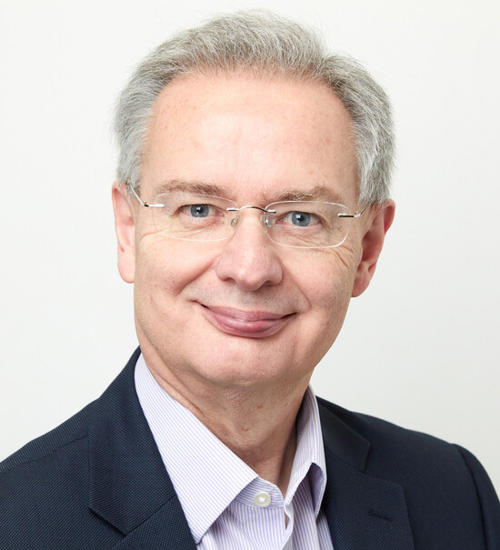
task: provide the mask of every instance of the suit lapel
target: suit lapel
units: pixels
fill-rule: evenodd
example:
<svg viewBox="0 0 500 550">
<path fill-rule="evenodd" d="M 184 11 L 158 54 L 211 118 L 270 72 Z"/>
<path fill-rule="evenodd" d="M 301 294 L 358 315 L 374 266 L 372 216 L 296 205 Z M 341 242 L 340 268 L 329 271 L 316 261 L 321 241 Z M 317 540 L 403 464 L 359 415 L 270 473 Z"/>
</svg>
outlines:
<svg viewBox="0 0 500 550">
<path fill-rule="evenodd" d="M 177 497 L 174 496 L 143 523 L 126 535 L 124 539 L 115 546 L 111 550 L 197 550 Z"/>
<path fill-rule="evenodd" d="M 368 475 L 364 473 L 368 459 L 370 443 L 342 421 L 320 401 L 320 412 L 325 450 L 327 473 L 327 486 L 323 502 L 323 509 L 327 518 L 335 550 L 413 550 L 414 548 L 404 493 L 400 485 Z"/>
<path fill-rule="evenodd" d="M 137 349 L 124 370 L 97 401 L 89 426 L 89 457 L 90 485 L 89 508 L 121 532 L 125 537 L 115 548 L 122 550 L 130 549 L 195 550 L 195 546 L 183 512 L 142 411 L 135 391 L 134 370 L 140 351 Z"/>
</svg>

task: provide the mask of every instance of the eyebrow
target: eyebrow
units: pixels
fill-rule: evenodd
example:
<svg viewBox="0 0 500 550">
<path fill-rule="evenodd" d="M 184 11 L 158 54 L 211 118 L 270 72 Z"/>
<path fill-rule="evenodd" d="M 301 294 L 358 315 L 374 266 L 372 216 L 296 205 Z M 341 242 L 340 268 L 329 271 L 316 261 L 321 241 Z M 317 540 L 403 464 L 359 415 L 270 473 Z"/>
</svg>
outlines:
<svg viewBox="0 0 500 550">
<path fill-rule="evenodd" d="M 276 200 L 277 202 L 282 201 L 290 201 L 313 200 L 323 200 L 331 202 L 340 202 L 340 196 L 333 190 L 328 187 L 322 185 L 318 185 L 308 190 L 288 190 L 280 194 Z"/>
<path fill-rule="evenodd" d="M 220 186 L 203 182 L 192 181 L 186 181 L 177 179 L 173 179 L 163 183 L 154 191 L 157 195 L 169 191 L 182 191 L 200 195 L 225 197 L 226 193 Z"/>
<path fill-rule="evenodd" d="M 189 181 L 177 179 L 172 179 L 161 184 L 156 190 L 156 194 L 160 194 L 168 191 L 182 191 L 204 196 L 215 196 L 223 198 L 227 198 L 227 192 L 221 187 L 217 185 L 200 181 Z M 330 202 L 342 202 L 340 196 L 335 191 L 328 187 L 323 185 L 319 185 L 309 189 L 289 189 L 279 194 L 272 202 L 292 201 L 313 200 L 322 200 Z"/>
</svg>

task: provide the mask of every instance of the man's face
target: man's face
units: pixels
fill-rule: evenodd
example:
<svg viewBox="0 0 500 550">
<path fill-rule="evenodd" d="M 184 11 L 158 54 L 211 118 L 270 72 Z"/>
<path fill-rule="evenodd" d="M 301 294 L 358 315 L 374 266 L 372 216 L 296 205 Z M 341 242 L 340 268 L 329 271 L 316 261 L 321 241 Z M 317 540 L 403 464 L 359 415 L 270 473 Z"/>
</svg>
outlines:
<svg viewBox="0 0 500 550">
<path fill-rule="evenodd" d="M 185 386 L 201 383 L 231 388 L 270 383 L 293 384 L 308 379 L 314 367 L 333 343 L 342 325 L 351 295 L 361 293 L 368 282 L 363 263 L 363 239 L 373 218 L 370 211 L 354 222 L 346 242 L 333 249 L 306 249 L 281 247 L 269 240 L 261 224 L 258 210 L 244 210 L 231 238 L 220 242 L 190 242 L 169 238 L 153 229 L 150 210 L 128 201 L 124 191 L 115 186 L 114 194 L 119 240 L 119 262 L 122 278 L 135 284 L 135 310 L 138 338 L 146 359 Z M 140 193 L 143 200 L 152 202 L 161 185 L 182 182 L 216 186 L 221 194 L 241 205 L 265 206 L 290 191 L 307 193 L 319 185 L 328 188 L 323 200 L 343 203 L 353 212 L 357 210 L 358 182 L 355 146 L 349 115 L 334 94 L 321 84 L 275 77 L 261 78 L 242 73 L 216 76 L 189 75 L 177 78 L 166 87 L 155 103 L 144 155 Z"/>
</svg>

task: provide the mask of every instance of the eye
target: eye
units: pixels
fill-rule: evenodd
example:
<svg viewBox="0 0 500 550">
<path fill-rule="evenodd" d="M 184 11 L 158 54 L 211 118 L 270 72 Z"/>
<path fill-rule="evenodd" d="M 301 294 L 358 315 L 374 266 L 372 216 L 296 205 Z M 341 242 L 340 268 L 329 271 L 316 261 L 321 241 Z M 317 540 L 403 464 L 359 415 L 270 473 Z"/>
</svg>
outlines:
<svg viewBox="0 0 500 550">
<path fill-rule="evenodd" d="M 193 217 L 198 218 L 204 218 L 214 214 L 215 212 L 215 206 L 208 204 L 193 204 L 191 205 L 185 205 L 182 209 L 185 213 Z"/>
<path fill-rule="evenodd" d="M 314 224 L 317 224 L 319 220 L 318 216 L 312 213 L 299 211 L 292 211 L 287 213 L 284 217 L 285 222 L 300 227 L 307 227 Z"/>
</svg>

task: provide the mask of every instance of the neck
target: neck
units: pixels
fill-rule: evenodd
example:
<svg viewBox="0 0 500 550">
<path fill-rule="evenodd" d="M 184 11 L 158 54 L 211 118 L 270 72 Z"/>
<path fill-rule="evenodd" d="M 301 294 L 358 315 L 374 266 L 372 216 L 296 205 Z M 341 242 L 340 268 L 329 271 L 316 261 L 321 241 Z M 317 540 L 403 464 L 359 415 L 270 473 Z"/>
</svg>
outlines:
<svg viewBox="0 0 500 550">
<path fill-rule="evenodd" d="M 221 387 L 216 384 L 202 384 L 198 381 L 190 380 L 185 384 L 159 361 L 154 357 L 144 354 L 145 361 L 153 376 L 163 389 L 189 410 L 230 449 L 262 478 L 278 486 L 284 496 L 286 492 L 294 460 L 296 445 L 295 421 L 310 378 L 291 383 L 270 384 L 240 387 Z"/>
</svg>

